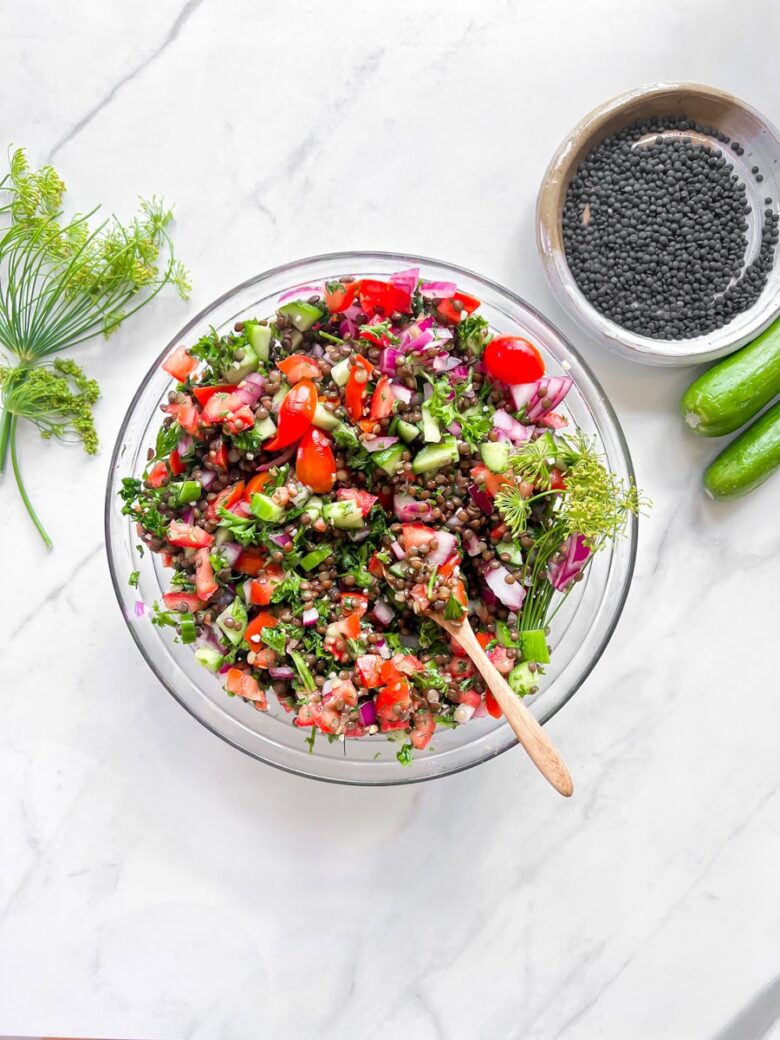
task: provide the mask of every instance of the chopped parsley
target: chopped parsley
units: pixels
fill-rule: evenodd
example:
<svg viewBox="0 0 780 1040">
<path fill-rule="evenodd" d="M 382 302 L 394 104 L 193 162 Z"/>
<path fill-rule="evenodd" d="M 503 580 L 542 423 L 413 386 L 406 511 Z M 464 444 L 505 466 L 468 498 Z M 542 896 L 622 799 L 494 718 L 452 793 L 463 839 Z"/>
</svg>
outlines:
<svg viewBox="0 0 780 1040">
<path fill-rule="evenodd" d="M 413 757 L 413 747 L 411 743 L 407 742 L 396 752 L 396 758 L 401 765 L 408 767 L 412 765 Z"/>
<path fill-rule="evenodd" d="M 139 580 L 140 574 L 140 570 L 134 570 L 129 576 L 128 581 L 128 585 L 133 588 L 137 588 Z"/>
</svg>

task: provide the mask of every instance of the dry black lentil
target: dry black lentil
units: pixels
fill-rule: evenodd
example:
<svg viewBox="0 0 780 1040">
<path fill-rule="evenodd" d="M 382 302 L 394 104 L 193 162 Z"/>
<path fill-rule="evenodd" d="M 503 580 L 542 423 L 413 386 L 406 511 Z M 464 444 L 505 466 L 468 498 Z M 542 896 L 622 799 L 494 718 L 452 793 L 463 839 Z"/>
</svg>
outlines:
<svg viewBox="0 0 780 1040">
<path fill-rule="evenodd" d="M 581 163 L 568 189 L 562 221 L 567 263 L 581 291 L 600 312 L 623 327 L 649 337 L 676 340 L 699 336 L 723 326 L 754 303 L 763 289 L 772 266 L 778 234 L 778 214 L 770 210 L 763 214 L 758 254 L 745 269 L 749 206 L 746 188 L 721 150 L 696 141 L 686 133 L 707 134 L 727 145 L 726 135 L 682 118 L 669 118 L 633 125 L 600 143 Z M 737 141 L 731 143 L 735 155 L 745 152 Z M 762 179 L 757 167 L 752 168 L 757 182 Z"/>
</svg>

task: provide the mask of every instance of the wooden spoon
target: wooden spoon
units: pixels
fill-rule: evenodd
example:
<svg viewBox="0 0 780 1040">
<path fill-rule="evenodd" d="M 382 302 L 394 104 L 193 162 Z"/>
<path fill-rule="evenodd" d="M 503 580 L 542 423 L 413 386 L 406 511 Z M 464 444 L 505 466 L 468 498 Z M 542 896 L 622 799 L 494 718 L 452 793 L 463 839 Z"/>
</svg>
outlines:
<svg viewBox="0 0 780 1040">
<path fill-rule="evenodd" d="M 454 638 L 467 654 L 482 675 L 488 687 L 496 699 L 518 740 L 541 773 L 562 796 L 569 797 L 573 794 L 573 781 L 559 753 L 536 719 L 511 689 L 506 681 L 492 663 L 478 641 L 467 619 L 457 624 L 447 621 L 441 614 L 431 613 L 430 617 Z"/>
</svg>

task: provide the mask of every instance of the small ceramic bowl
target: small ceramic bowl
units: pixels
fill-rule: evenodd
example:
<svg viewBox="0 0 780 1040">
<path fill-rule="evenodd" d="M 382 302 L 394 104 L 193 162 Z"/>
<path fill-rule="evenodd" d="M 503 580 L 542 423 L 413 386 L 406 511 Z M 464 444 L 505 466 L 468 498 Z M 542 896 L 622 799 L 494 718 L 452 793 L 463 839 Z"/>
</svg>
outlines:
<svg viewBox="0 0 780 1040">
<path fill-rule="evenodd" d="M 725 152 L 745 185 L 749 203 L 747 264 L 758 253 L 766 197 L 772 197 L 770 205 L 777 213 L 780 200 L 780 135 L 777 129 L 752 107 L 721 90 L 689 83 L 661 83 L 637 88 L 609 101 L 587 115 L 557 149 L 544 176 L 537 202 L 537 243 L 549 283 L 559 300 L 585 331 L 603 345 L 628 358 L 649 364 L 673 366 L 702 362 L 724 356 L 752 340 L 780 314 L 780 251 L 776 250 L 774 265 L 759 300 L 723 327 L 698 337 L 682 340 L 653 339 L 628 330 L 609 320 L 592 306 L 579 289 L 567 264 L 563 243 L 562 212 L 569 183 L 582 160 L 606 137 L 644 119 L 667 116 L 684 116 L 706 126 L 715 128 L 745 148 L 743 156 L 706 134 L 688 134 Z M 764 180 L 757 182 L 750 169 L 758 165 Z"/>
</svg>

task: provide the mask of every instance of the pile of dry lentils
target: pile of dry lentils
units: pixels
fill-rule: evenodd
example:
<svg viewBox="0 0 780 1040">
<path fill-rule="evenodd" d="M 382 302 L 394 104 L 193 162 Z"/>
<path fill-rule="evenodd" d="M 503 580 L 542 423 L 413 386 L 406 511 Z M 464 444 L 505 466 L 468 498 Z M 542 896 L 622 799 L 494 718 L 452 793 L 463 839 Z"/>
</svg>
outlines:
<svg viewBox="0 0 780 1040">
<path fill-rule="evenodd" d="M 746 266 L 750 209 L 746 188 L 730 160 L 728 145 L 736 156 L 744 153 L 743 147 L 715 129 L 683 118 L 667 118 L 633 125 L 602 141 L 582 162 L 568 188 L 562 223 L 567 263 L 581 291 L 598 311 L 624 328 L 652 338 L 678 340 L 699 336 L 720 328 L 754 303 L 763 289 L 773 263 L 778 234 L 778 215 L 767 196 L 756 233 L 759 249 Z M 750 170 L 758 184 L 764 179 L 757 165 Z M 700 134 L 719 141 L 723 149 L 702 141 Z"/>
</svg>

